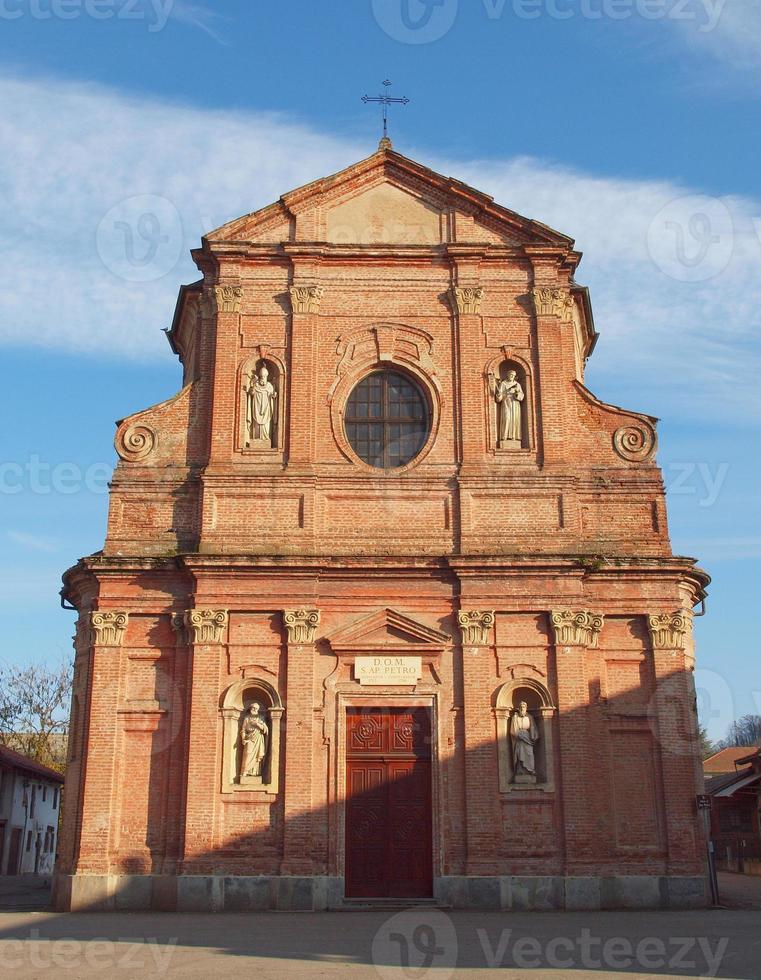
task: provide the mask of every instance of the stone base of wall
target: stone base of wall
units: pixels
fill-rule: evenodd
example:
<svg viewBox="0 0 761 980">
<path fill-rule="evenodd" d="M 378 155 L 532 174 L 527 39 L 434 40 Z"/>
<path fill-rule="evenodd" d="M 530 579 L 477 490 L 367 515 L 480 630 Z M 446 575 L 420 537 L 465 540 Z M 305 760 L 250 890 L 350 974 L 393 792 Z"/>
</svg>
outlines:
<svg viewBox="0 0 761 980">
<path fill-rule="evenodd" d="M 54 879 L 52 905 L 58 911 L 127 911 L 148 910 L 198 913 L 278 910 L 289 911 L 320 911 L 350 907 L 344 899 L 344 880 L 339 877 L 211 876 L 113 875 L 58 875 Z M 603 877 L 519 876 L 483 877 L 446 876 L 434 880 L 434 900 L 441 907 L 490 911 L 571 911 L 613 909 L 702 909 L 709 904 L 707 880 L 699 876 L 621 876 Z M 372 905 L 372 900 L 350 903 Z M 398 905 L 408 904 L 400 898 Z"/>
</svg>

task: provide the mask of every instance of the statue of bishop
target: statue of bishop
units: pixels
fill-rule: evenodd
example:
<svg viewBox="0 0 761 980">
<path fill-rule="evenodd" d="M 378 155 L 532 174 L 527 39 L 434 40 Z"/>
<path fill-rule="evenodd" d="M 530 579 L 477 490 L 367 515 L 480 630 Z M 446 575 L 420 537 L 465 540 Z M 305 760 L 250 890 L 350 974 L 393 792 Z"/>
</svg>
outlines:
<svg viewBox="0 0 761 980">
<path fill-rule="evenodd" d="M 247 445 L 254 443 L 265 444 L 271 447 L 277 395 L 275 387 L 269 380 L 269 371 L 263 362 L 259 368 L 258 373 L 250 375 L 246 389 L 246 421 Z"/>
</svg>

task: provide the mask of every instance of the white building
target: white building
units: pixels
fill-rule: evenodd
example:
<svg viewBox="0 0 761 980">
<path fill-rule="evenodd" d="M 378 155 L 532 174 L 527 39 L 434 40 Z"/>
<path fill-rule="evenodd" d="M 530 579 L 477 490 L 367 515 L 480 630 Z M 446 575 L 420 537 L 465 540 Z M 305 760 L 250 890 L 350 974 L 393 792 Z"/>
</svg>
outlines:
<svg viewBox="0 0 761 980">
<path fill-rule="evenodd" d="M 52 875 L 55 862 L 61 795 L 64 778 L 61 774 L 4 746 L 0 746 L 0 875 L 33 874 Z"/>
</svg>

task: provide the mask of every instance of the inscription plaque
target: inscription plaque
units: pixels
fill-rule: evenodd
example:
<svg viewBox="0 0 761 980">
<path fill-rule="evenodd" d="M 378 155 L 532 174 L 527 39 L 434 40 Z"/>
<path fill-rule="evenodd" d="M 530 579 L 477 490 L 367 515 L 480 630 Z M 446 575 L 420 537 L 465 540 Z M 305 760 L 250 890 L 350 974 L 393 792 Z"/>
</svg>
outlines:
<svg viewBox="0 0 761 980">
<path fill-rule="evenodd" d="M 359 681 L 361 685 L 416 685 L 422 674 L 422 658 L 418 656 L 359 656 L 355 658 L 354 669 L 355 679 Z"/>
</svg>

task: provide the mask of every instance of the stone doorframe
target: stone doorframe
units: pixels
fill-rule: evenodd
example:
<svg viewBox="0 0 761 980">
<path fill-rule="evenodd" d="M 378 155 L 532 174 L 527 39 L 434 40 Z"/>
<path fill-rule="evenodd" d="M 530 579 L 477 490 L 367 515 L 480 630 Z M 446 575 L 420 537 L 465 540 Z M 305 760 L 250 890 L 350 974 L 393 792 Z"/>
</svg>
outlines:
<svg viewBox="0 0 761 980">
<path fill-rule="evenodd" d="M 348 708 L 427 708 L 431 717 L 431 791 L 433 870 L 434 883 L 441 874 L 442 863 L 440 825 L 440 787 L 439 716 L 438 695 L 413 695 L 383 694 L 382 689 L 366 695 L 338 692 L 336 696 L 336 776 L 335 795 L 337 820 L 333 831 L 338 870 L 341 880 L 345 880 L 346 856 L 345 852 L 347 751 L 346 746 L 346 716 Z"/>
</svg>

